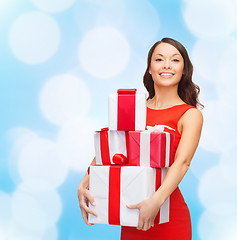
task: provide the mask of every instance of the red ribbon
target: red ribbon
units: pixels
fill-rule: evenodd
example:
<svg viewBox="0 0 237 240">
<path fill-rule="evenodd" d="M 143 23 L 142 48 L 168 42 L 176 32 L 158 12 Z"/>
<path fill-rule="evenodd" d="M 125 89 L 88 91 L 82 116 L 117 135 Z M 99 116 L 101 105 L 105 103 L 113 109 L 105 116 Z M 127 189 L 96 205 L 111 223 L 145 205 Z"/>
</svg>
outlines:
<svg viewBox="0 0 237 240">
<path fill-rule="evenodd" d="M 135 130 L 135 113 L 136 93 L 136 89 L 120 89 L 117 91 L 118 95 L 118 104 L 117 109 L 118 107 L 117 122 L 117 130 L 123 130 L 127 131 L 131 130 Z"/>
<path fill-rule="evenodd" d="M 137 89 L 118 89 L 117 92 L 119 94 L 136 94 Z"/>
<path fill-rule="evenodd" d="M 105 165 L 109 165 L 111 164 L 110 157 L 109 147 L 108 134 L 108 128 L 102 128 L 100 132 L 100 146 L 101 154 L 102 164 Z"/>
<path fill-rule="evenodd" d="M 102 165 L 111 165 L 112 163 L 119 165 L 123 165 L 128 163 L 127 157 L 122 154 L 115 154 L 112 159 L 112 162 L 111 161 L 110 156 L 109 145 L 109 141 L 108 132 L 109 128 L 102 128 L 101 131 L 95 131 L 98 132 L 100 135 L 100 145 L 101 155 Z M 126 149 L 128 153 L 128 132 L 125 132 Z"/>
<path fill-rule="evenodd" d="M 156 168 L 156 181 L 155 185 L 156 183 L 155 189 L 157 190 L 161 185 L 161 170 L 160 168 Z M 158 212 L 154 221 L 155 224 L 158 224 L 160 221 L 160 212 Z"/>
<path fill-rule="evenodd" d="M 150 134 L 150 143 L 154 143 L 149 145 L 154 147 L 150 147 L 150 166 L 155 166 L 160 165 L 157 167 L 165 167 L 166 155 L 166 134 L 164 133 L 156 134 L 158 133 L 152 132 Z M 155 159 L 154 157 L 155 155 Z"/>
<path fill-rule="evenodd" d="M 121 166 L 111 166 L 109 170 L 109 190 L 108 209 L 108 220 L 109 224 L 120 225 L 120 193 L 121 173 Z"/>
</svg>

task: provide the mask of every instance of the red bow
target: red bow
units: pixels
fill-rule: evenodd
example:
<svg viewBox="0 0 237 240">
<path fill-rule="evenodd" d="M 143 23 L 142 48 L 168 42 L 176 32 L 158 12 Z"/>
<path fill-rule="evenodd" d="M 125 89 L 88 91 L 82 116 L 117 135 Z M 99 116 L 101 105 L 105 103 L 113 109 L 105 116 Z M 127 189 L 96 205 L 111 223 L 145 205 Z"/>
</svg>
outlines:
<svg viewBox="0 0 237 240">
<path fill-rule="evenodd" d="M 112 159 L 113 163 L 117 165 L 122 165 L 120 166 L 124 165 L 127 165 L 128 163 L 128 158 L 122 154 L 115 154 Z"/>
</svg>

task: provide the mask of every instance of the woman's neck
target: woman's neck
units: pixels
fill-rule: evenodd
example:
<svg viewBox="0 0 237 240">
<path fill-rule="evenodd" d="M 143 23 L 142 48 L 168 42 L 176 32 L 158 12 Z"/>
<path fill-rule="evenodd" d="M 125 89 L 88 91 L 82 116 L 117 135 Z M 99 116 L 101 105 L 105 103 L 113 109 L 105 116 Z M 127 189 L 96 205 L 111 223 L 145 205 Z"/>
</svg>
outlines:
<svg viewBox="0 0 237 240">
<path fill-rule="evenodd" d="M 155 95 L 151 100 L 150 98 L 149 105 L 153 108 L 157 108 L 157 109 L 161 108 L 165 108 L 180 104 L 184 103 L 184 102 L 179 96 L 177 92 L 177 86 L 171 87 L 160 87 L 154 86 L 155 88 Z"/>
</svg>

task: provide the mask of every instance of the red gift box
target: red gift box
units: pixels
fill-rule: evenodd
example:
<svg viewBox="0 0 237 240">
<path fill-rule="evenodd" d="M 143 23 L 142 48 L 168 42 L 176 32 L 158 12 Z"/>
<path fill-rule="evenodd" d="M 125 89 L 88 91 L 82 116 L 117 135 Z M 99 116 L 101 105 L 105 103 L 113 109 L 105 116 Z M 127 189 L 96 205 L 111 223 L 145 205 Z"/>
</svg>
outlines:
<svg viewBox="0 0 237 240">
<path fill-rule="evenodd" d="M 174 161 L 175 149 L 174 150 L 175 137 L 175 133 L 161 132 L 139 131 L 130 131 L 128 141 L 128 163 L 132 165 L 139 166 L 146 166 L 158 168 L 162 168 L 171 166 Z"/>
</svg>

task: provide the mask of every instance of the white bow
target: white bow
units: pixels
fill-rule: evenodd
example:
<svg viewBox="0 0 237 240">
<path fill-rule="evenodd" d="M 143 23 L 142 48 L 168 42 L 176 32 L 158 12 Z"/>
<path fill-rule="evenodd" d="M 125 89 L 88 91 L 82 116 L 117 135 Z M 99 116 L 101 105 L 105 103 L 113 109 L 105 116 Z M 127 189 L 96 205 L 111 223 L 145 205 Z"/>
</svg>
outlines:
<svg viewBox="0 0 237 240">
<path fill-rule="evenodd" d="M 155 125 L 154 127 L 150 126 L 147 126 L 147 131 L 152 132 L 164 132 L 164 128 L 167 128 L 174 131 L 176 130 L 166 125 Z"/>
</svg>

